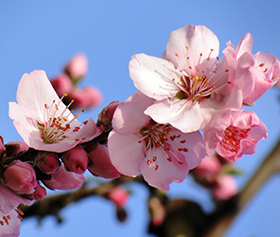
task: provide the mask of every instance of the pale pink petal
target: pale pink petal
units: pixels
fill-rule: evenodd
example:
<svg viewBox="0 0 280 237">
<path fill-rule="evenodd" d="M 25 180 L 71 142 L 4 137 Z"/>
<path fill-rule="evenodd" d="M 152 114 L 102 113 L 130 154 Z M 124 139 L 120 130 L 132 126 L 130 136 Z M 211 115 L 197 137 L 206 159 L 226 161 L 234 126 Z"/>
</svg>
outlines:
<svg viewBox="0 0 280 237">
<path fill-rule="evenodd" d="M 139 54 L 133 56 L 129 64 L 129 68 L 130 76 L 133 81 L 136 88 L 146 95 L 157 100 L 163 99 L 167 97 L 173 97 L 179 90 L 178 88 L 172 80 L 174 78 L 178 78 L 178 74 L 176 72 L 172 63 L 168 61 L 163 59 L 150 56 L 143 54 Z"/>
<path fill-rule="evenodd" d="M 7 214 L 12 210 L 17 207 L 21 203 L 25 205 L 30 205 L 34 202 L 31 200 L 29 200 L 24 198 L 17 194 L 13 191 L 7 187 L 1 184 L 0 185 L 0 211 L 4 213 L 5 214 Z"/>
<path fill-rule="evenodd" d="M 209 55 L 211 52 L 211 56 L 209 60 L 209 64 L 213 64 L 219 54 L 219 43 L 218 39 L 214 33 L 204 26 L 188 25 L 172 32 L 169 37 L 166 52 L 166 58 L 174 64 L 176 68 L 185 70 L 189 70 L 190 65 L 195 71 L 195 67 L 199 61 L 199 60 L 204 61 Z M 202 59 L 199 58 L 202 53 Z M 189 60 L 186 59 L 189 57 Z"/>
<path fill-rule="evenodd" d="M 17 93 L 17 100 L 18 104 L 24 107 L 28 110 L 36 112 L 37 116 L 41 119 L 43 119 L 45 109 L 44 105 L 46 104 L 51 105 L 53 102 L 53 100 L 59 101 L 59 98 L 53 88 L 49 80 L 46 75 L 45 71 L 39 70 L 35 70 L 29 74 L 25 73 L 22 77 L 19 83 Z M 59 105 L 59 108 L 64 109 L 65 106 L 61 108 Z"/>
<path fill-rule="evenodd" d="M 278 59 L 273 55 L 269 54 L 265 54 L 261 52 L 259 52 L 254 56 L 255 62 L 255 67 L 250 68 L 250 72 L 251 72 L 254 78 L 254 88 L 252 92 L 246 97 L 244 97 L 244 103 L 252 103 L 262 96 L 262 95 L 276 83 L 279 78 L 280 68 L 280 64 Z"/>
<path fill-rule="evenodd" d="M 146 161 L 143 161 L 141 165 L 141 170 L 144 178 L 148 184 L 161 190 L 164 190 L 169 191 L 170 188 L 169 185 L 171 182 L 175 182 L 179 183 L 183 181 L 186 177 L 188 173 L 189 167 L 188 169 L 188 164 L 185 162 L 181 165 L 175 162 L 170 162 L 166 159 L 158 159 L 158 167 L 156 171 L 156 165 L 148 165 Z M 160 149 L 156 149 L 154 153 L 155 156 L 162 157 L 163 155 L 161 150 Z"/>
<path fill-rule="evenodd" d="M 184 132 L 190 132 L 195 131 L 199 129 L 203 120 L 203 116 L 198 103 L 192 103 L 191 100 L 172 100 L 175 102 L 171 102 L 167 99 L 162 101 L 156 102 L 145 110 L 145 114 L 151 116 L 156 122 L 166 124 L 164 123 L 169 123 L 176 128 Z"/>
<path fill-rule="evenodd" d="M 8 213 L 9 217 L 10 217 L 9 224 L 4 223 L 4 226 L 0 225 L 0 237 L 17 237 L 20 235 L 20 231 L 21 221 L 18 217 L 18 213 L 14 210 L 12 210 L 12 211 Z M 1 212 L 0 215 L 1 217 Z"/>
<path fill-rule="evenodd" d="M 140 172 L 140 165 L 144 158 L 144 151 L 145 149 L 143 144 L 138 142 L 143 137 L 138 133 L 135 134 L 123 135 L 113 131 L 110 132 L 108 140 L 108 146 L 110 158 L 113 165 L 119 172 L 129 176 L 137 176 Z"/>
<path fill-rule="evenodd" d="M 244 98 L 248 96 L 251 92 L 252 93 L 254 86 L 254 79 L 252 74 L 249 69 L 255 64 L 255 62 L 251 53 L 248 53 L 246 52 L 238 59 L 236 67 L 236 78 L 234 83 L 242 90 L 242 93 Z"/>
<path fill-rule="evenodd" d="M 114 113 L 114 116 L 112 122 L 113 127 L 118 133 L 125 134 L 134 133 L 138 133 L 140 129 L 148 123 L 149 123 L 150 118 L 146 115 L 143 113 L 146 108 L 151 105 L 154 101 L 154 100 L 146 96 L 139 91 L 130 97 L 129 97 L 125 103 L 121 103 L 117 108 Z"/>
<path fill-rule="evenodd" d="M 236 48 L 236 59 L 238 59 L 240 57 L 245 53 L 250 53 L 252 52 L 253 42 L 253 38 L 251 34 L 249 33 L 248 33 L 243 36 L 243 37 L 240 41 Z"/>
<path fill-rule="evenodd" d="M 66 170 L 63 163 L 62 164 L 60 168 L 57 172 L 52 174 L 52 179 L 49 181 L 43 181 L 43 182 L 47 187 L 51 189 L 68 190 L 77 188 L 82 186 L 83 182 L 85 179 L 84 175 L 77 174 Z"/>
</svg>

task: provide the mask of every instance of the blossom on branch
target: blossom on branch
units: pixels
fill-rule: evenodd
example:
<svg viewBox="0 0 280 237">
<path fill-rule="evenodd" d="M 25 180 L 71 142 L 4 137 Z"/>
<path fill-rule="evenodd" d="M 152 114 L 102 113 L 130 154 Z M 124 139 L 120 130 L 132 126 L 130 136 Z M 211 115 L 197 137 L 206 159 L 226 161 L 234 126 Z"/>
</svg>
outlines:
<svg viewBox="0 0 280 237">
<path fill-rule="evenodd" d="M 229 65 L 225 57 L 220 60 L 218 59 L 219 49 L 219 42 L 216 36 L 210 30 L 203 26 L 186 25 L 185 27 L 172 32 L 169 37 L 167 47 L 161 58 L 152 57 L 144 54 L 138 54 L 133 56 L 129 64 L 130 75 L 137 89 L 138 89 L 147 96 L 156 100 L 154 103 L 145 110 L 145 114 L 151 116 L 153 120 L 159 123 L 169 123 L 176 128 L 184 132 L 192 132 L 204 128 L 208 122 L 216 116 L 218 112 L 225 109 L 235 111 L 241 110 L 242 104 L 242 95 L 241 91 L 234 83 L 232 73 L 229 75 L 229 68 L 234 68 L 233 65 Z"/>
<path fill-rule="evenodd" d="M 235 50 L 233 44 L 230 42 L 227 43 L 227 48 L 223 52 L 229 62 L 234 65 L 235 69 L 233 74 L 235 78 L 236 83 L 242 91 L 243 99 L 243 103 L 250 105 L 259 98 L 270 88 L 279 80 L 280 74 L 280 62 L 274 55 L 270 54 L 266 54 L 259 52 L 254 55 L 252 53 L 253 39 L 251 34 L 247 33 L 240 41 Z"/>
<path fill-rule="evenodd" d="M 267 137 L 268 130 L 255 113 L 251 111 L 243 111 L 238 113 L 232 113 L 230 117 L 223 123 L 216 126 L 204 132 L 204 136 L 206 147 L 207 155 L 211 156 L 215 150 L 222 157 L 234 161 L 240 158 L 244 154 L 252 154 L 256 152 L 257 146 L 258 141 Z"/>
<path fill-rule="evenodd" d="M 18 104 L 14 102 L 9 102 L 9 115 L 13 122 L 18 132 L 26 143 L 31 147 L 38 150 L 61 152 L 68 150 L 74 147 L 79 143 L 88 141 L 99 135 L 101 131 L 96 125 L 92 118 L 82 123 L 77 120 L 78 114 L 74 115 L 71 112 L 68 108 L 69 106 L 65 106 L 55 92 L 44 71 L 35 70 L 29 74 L 25 73 L 18 84 L 17 99 Z"/>
<path fill-rule="evenodd" d="M 126 102 L 119 105 L 114 114 L 113 121 L 113 131 L 109 134 L 108 143 L 109 152 L 112 163 L 120 173 L 129 176 L 137 176 L 141 171 L 144 178 L 150 185 L 163 190 L 169 190 L 169 184 L 172 182 L 182 182 L 186 177 L 189 170 L 197 166 L 205 156 L 205 148 L 203 139 L 199 131 L 188 133 L 183 133 L 177 129 L 168 124 L 160 124 L 155 122 L 148 116 L 144 114 L 145 109 L 155 101 L 140 92 L 137 92 L 129 98 Z"/>
</svg>

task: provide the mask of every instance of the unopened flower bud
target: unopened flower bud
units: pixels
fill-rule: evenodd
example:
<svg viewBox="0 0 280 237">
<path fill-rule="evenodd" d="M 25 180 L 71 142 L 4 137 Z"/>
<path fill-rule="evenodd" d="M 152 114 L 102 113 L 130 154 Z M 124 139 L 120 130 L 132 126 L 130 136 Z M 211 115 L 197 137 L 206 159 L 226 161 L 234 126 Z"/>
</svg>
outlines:
<svg viewBox="0 0 280 237">
<path fill-rule="evenodd" d="M 36 177 L 35 172 L 32 166 L 28 163 L 17 160 L 12 163 L 12 164 L 8 166 L 4 173 L 3 177 L 6 183 L 6 185 L 15 191 L 25 194 L 30 194 L 34 192 L 36 190 L 34 190 L 37 185 Z"/>
<path fill-rule="evenodd" d="M 6 156 L 9 157 L 14 156 L 20 153 L 21 152 L 26 151 L 30 148 L 29 147 L 25 142 L 21 141 L 11 141 L 13 142 L 8 142 L 10 143 L 5 144 Z"/>
<path fill-rule="evenodd" d="M 117 178 L 121 175 L 111 163 L 109 156 L 108 149 L 105 145 L 102 145 L 98 144 L 96 148 L 94 150 L 89 153 L 90 159 L 89 166 L 88 164 L 88 169 L 93 175 L 98 176 L 105 178 Z"/>
<path fill-rule="evenodd" d="M 14 156 L 18 154 L 23 151 L 27 151 L 29 148 L 29 147 L 25 142 L 21 141 L 12 141 L 14 142 L 10 142 L 6 144 L 5 145 L 6 151 L 6 155 L 7 157 Z"/>
<path fill-rule="evenodd" d="M 98 117 L 97 126 L 101 127 L 101 129 L 105 132 L 107 132 L 111 130 L 112 128 L 112 122 L 111 122 L 115 111 L 118 106 L 120 103 L 117 101 L 113 101 L 105 107 L 103 109 L 99 114 Z"/>
<path fill-rule="evenodd" d="M 87 58 L 85 54 L 80 53 L 80 54 L 75 55 L 67 64 L 65 67 L 65 72 L 74 82 L 75 83 L 80 79 L 85 76 L 87 72 L 88 64 Z"/>
<path fill-rule="evenodd" d="M 44 198 L 47 194 L 46 189 L 42 186 L 38 184 L 35 189 L 35 192 L 31 194 L 35 201 L 36 200 L 40 200 Z"/>
<path fill-rule="evenodd" d="M 72 92 L 74 88 L 73 84 L 69 77 L 65 74 L 63 73 L 61 74 L 55 78 L 51 80 L 51 83 L 52 85 L 59 97 L 63 96 L 64 94 L 68 94 Z"/>
<path fill-rule="evenodd" d="M 88 155 L 86 151 L 80 146 L 78 146 L 64 153 L 62 157 L 63 162 L 67 168 L 67 170 L 74 172 L 78 174 L 81 174 L 85 172 L 87 168 L 88 162 Z"/>
<path fill-rule="evenodd" d="M 127 191 L 126 189 L 125 191 L 125 189 L 121 187 L 118 187 L 113 189 L 108 192 L 108 198 L 118 206 L 124 206 L 126 203 L 128 199 L 129 195 Z"/>
<path fill-rule="evenodd" d="M 221 164 L 216 156 L 208 157 L 206 155 L 206 157 L 202 159 L 202 161 L 192 172 L 193 175 L 200 179 L 206 178 L 207 177 L 216 173 L 220 170 L 221 166 Z"/>
<path fill-rule="evenodd" d="M 60 165 L 60 163 L 57 154 L 52 152 L 39 152 L 35 160 L 35 164 L 43 173 L 47 174 L 51 174 L 55 172 L 59 169 Z"/>
<path fill-rule="evenodd" d="M 91 86 L 83 89 L 76 89 L 71 93 L 71 97 L 74 101 L 73 105 L 72 103 L 72 108 L 75 109 L 88 108 L 92 108 L 97 106 L 101 103 L 102 99 L 102 95 L 100 91 L 98 89 Z"/>
<path fill-rule="evenodd" d="M 237 194 L 238 190 L 237 184 L 236 183 L 232 175 L 218 175 L 216 179 L 216 184 L 215 188 L 212 189 L 213 195 L 216 199 L 221 200 L 226 200 Z"/>
</svg>

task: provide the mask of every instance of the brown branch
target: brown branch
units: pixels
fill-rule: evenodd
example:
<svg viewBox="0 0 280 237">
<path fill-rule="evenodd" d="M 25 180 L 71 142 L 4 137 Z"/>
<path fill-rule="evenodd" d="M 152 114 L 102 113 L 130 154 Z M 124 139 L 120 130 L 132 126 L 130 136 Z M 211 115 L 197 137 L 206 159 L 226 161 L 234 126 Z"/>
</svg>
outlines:
<svg viewBox="0 0 280 237">
<path fill-rule="evenodd" d="M 249 202 L 256 194 L 267 181 L 276 173 L 280 171 L 280 138 L 274 148 L 261 164 L 258 169 L 245 186 L 235 197 L 223 203 L 218 208 L 216 212 L 212 214 L 211 218 L 212 220 L 209 224 L 209 228 L 204 236 L 205 237 L 218 237 L 223 236 L 233 221 L 237 216 L 246 206 Z"/>
<path fill-rule="evenodd" d="M 68 192 L 61 194 L 48 196 L 41 200 L 37 201 L 31 206 L 21 206 L 20 208 L 24 213 L 24 219 L 27 219 L 28 217 L 32 217 L 36 216 L 40 220 L 49 215 L 55 216 L 60 223 L 62 221 L 59 215 L 60 212 L 63 208 L 72 203 L 77 202 L 91 196 L 96 196 L 94 195 L 100 196 L 106 198 L 109 191 L 121 184 L 134 181 L 143 182 L 143 180 L 141 176 L 134 178 L 124 176 L 105 183 L 101 183 L 98 187 L 88 188 L 86 183 L 82 187 L 75 191 Z"/>
</svg>

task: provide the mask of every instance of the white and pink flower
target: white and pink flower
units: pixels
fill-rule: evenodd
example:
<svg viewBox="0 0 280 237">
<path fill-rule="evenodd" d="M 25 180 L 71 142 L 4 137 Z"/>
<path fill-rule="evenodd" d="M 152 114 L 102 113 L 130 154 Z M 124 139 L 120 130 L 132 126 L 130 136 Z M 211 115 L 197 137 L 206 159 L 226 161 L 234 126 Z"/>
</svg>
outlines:
<svg viewBox="0 0 280 237">
<path fill-rule="evenodd" d="M 137 92 L 129 98 L 126 102 L 119 105 L 114 114 L 113 121 L 113 131 L 109 134 L 108 143 L 109 152 L 112 163 L 121 174 L 136 177 L 141 171 L 144 178 L 150 185 L 163 190 L 169 190 L 169 184 L 172 182 L 182 182 L 186 177 L 189 170 L 197 166 L 205 155 L 205 148 L 203 139 L 199 131 L 192 132 L 187 134 L 182 132 L 168 124 L 159 124 L 155 122 L 148 116 L 144 114 L 145 109 L 155 101 L 140 92 Z"/>
<path fill-rule="evenodd" d="M 77 120 L 78 115 L 73 115 L 68 108 L 70 106 L 65 106 L 54 90 L 44 71 L 35 70 L 29 74 L 25 73 L 18 84 L 17 99 L 18 104 L 14 102 L 9 102 L 9 115 L 13 122 L 18 132 L 26 143 L 31 147 L 38 150 L 61 152 L 68 150 L 74 147 L 79 143 L 88 141 L 99 135 L 102 129 L 98 129 L 92 118 L 82 123 Z"/>
<path fill-rule="evenodd" d="M 225 109 L 230 110 L 237 111 L 242 108 L 242 92 L 234 83 L 232 73 L 229 74 L 230 67 L 234 69 L 234 65 L 229 65 L 225 57 L 218 61 L 219 49 L 219 41 L 212 31 L 203 26 L 186 25 L 185 27 L 172 32 L 169 37 L 167 47 L 161 58 L 154 57 L 143 54 L 134 55 L 129 65 L 130 76 L 134 82 L 136 88 L 147 96 L 156 100 L 153 104 L 146 109 L 145 114 L 151 116 L 154 121 L 164 124 L 169 123 L 176 128 L 184 132 L 192 132 L 204 128 L 209 121 L 219 114 L 218 112 Z"/>
</svg>

